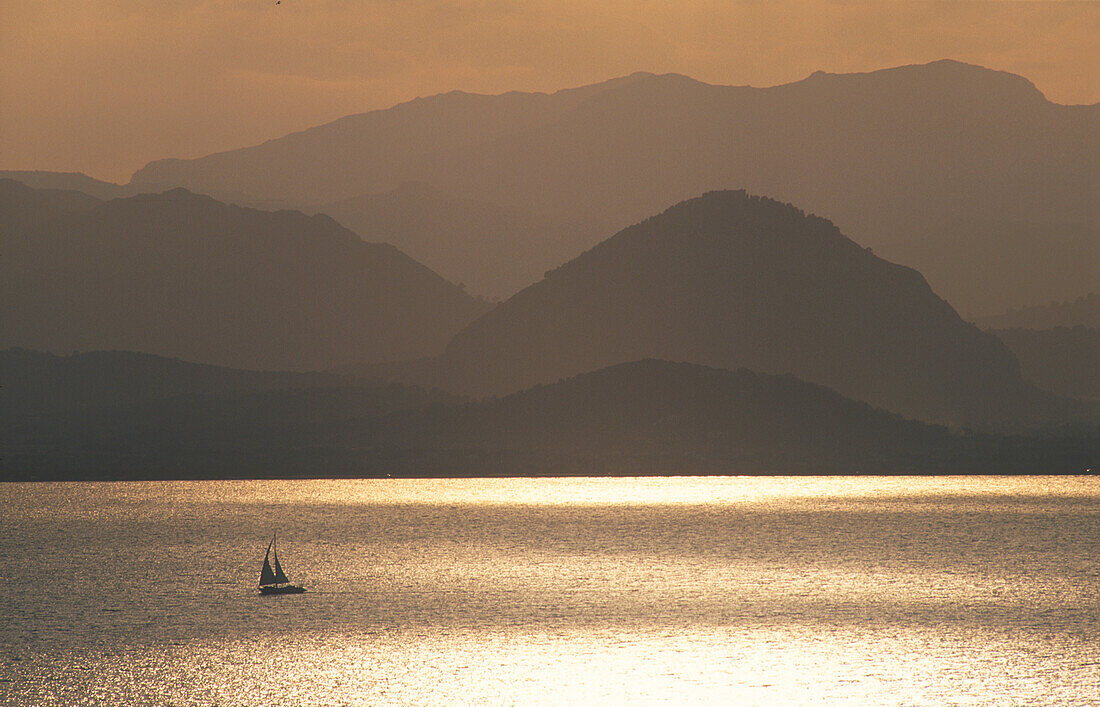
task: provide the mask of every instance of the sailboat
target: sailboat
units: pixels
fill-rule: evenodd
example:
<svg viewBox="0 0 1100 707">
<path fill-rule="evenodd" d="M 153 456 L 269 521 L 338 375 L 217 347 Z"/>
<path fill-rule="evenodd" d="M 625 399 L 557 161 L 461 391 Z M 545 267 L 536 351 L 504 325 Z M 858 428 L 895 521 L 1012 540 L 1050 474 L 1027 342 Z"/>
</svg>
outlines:
<svg viewBox="0 0 1100 707">
<path fill-rule="evenodd" d="M 259 580 L 259 592 L 264 595 L 287 594 L 296 594 L 305 592 L 304 587 L 290 584 L 289 580 L 283 570 L 278 560 L 275 533 L 269 544 L 262 568 Z M 271 562 L 272 557 L 274 561 L 274 571 Z"/>
</svg>

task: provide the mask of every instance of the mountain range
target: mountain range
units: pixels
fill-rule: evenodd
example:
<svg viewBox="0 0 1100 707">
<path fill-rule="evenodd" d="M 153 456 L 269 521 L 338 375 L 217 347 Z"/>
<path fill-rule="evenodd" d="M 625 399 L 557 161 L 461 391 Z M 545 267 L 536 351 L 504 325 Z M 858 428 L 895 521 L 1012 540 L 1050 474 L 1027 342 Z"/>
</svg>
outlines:
<svg viewBox="0 0 1100 707">
<path fill-rule="evenodd" d="M 311 379 L 312 375 L 232 371 L 123 352 L 102 352 L 66 357 L 23 351 L 0 352 L 6 383 L 16 378 L 24 391 L 55 388 L 61 378 L 76 392 L 28 415 L 13 406 L 0 405 L 0 479 L 11 480 L 167 478 L 210 478 L 648 474 L 949 473 L 1078 473 L 1098 458 L 1100 435 L 1086 428 L 1032 436 L 958 435 L 939 427 L 906 420 L 798 379 L 652 360 L 629 362 L 504 397 L 472 402 L 413 387 L 331 378 Z M 108 401 L 82 395 L 102 380 L 119 380 L 121 392 Z"/>
<path fill-rule="evenodd" d="M 586 247 L 668 205 L 713 189 L 744 189 L 793 203 L 833 221 L 845 233 L 889 259 L 920 270 L 937 292 L 970 317 L 1053 300 L 1069 299 L 1093 288 L 1100 257 L 1100 106 L 1064 106 L 1051 103 L 1025 78 L 951 60 L 858 74 L 814 74 L 800 82 L 767 88 L 710 85 L 679 75 L 639 74 L 553 94 L 515 93 L 487 96 L 453 92 L 345 118 L 254 146 L 191 160 L 157 160 L 135 173 L 130 186 L 161 189 L 176 186 L 233 199 L 269 200 L 306 208 L 343 201 L 342 218 L 355 222 L 354 199 L 389 192 L 408 182 L 426 183 L 449 199 L 467 199 L 560 222 L 581 224 Z M 531 249 L 520 261 L 540 264 L 534 271 L 555 267 L 573 254 L 546 248 L 546 240 L 520 227 L 512 232 L 516 250 Z M 468 259 L 491 257 L 497 234 L 469 244 Z"/>
<path fill-rule="evenodd" d="M 999 340 L 962 320 L 915 270 L 887 262 L 844 236 L 832 223 L 786 204 L 738 192 L 713 192 L 682 203 L 623 231 L 551 272 L 463 329 L 430 367 L 414 368 L 412 379 L 473 394 L 506 393 L 643 357 L 687 362 L 727 369 L 747 368 L 761 373 L 790 374 L 907 417 L 957 425 L 1037 423 L 1062 418 L 1069 409 L 1023 382 L 1015 358 Z"/>
<path fill-rule="evenodd" d="M 332 431 L 399 410 L 462 402 L 451 396 L 406 386 L 388 385 L 335 374 L 237 370 L 130 352 L 101 351 L 63 356 L 12 348 L 0 353 L 0 480 L 140 478 L 181 478 L 299 474 L 325 476 L 327 459 L 344 451 Z"/>
<path fill-rule="evenodd" d="M 98 200 L 107 200 L 131 196 L 139 192 L 136 188 L 95 179 L 82 173 L 74 172 L 58 172 L 23 170 L 0 170 L 0 179 L 17 181 L 35 189 L 81 192 Z"/>
<path fill-rule="evenodd" d="M 124 351 L 94 351 L 61 356 L 45 352 L 13 348 L 0 351 L 0 410 L 10 418 L 45 415 L 74 410 L 94 411 L 140 406 L 156 401 L 178 397 L 196 397 L 248 393 L 261 391 L 342 388 L 366 384 L 361 379 L 323 372 L 247 371 L 193 363 L 154 355 Z"/>
<path fill-rule="evenodd" d="M 0 264 L 0 344 L 57 352 L 104 349 L 134 350 L 198 362 L 254 369 L 320 370 L 355 361 L 383 361 L 438 354 L 454 333 L 489 308 L 389 244 L 365 242 L 327 216 L 288 211 L 270 212 L 230 205 L 180 189 L 101 202 L 76 191 L 35 190 L 13 180 L 0 180 L 2 258 Z"/>
<path fill-rule="evenodd" d="M 0 349 L 0 383 L 3 478 L 719 473 L 1077 473 L 1100 462 L 1096 369 L 1100 346 L 1091 318 L 1094 285 L 1099 243 L 1097 106 L 1056 106 L 1022 78 L 949 61 L 857 75 L 821 75 L 770 89 L 706 85 L 683 76 L 640 74 L 554 94 L 445 94 L 346 119 L 255 146 L 195 160 L 158 160 L 121 186 L 67 173 L 0 173 Z"/>
<path fill-rule="evenodd" d="M 889 263 L 848 239 L 832 223 L 771 199 L 735 192 L 714 192 L 684 202 L 621 232 L 565 264 L 494 308 L 473 298 L 391 246 L 364 242 L 326 216 L 232 206 L 179 189 L 103 202 L 77 191 L 31 189 L 18 182 L 0 180 L 4 250 L 0 307 L 5 316 L 0 345 L 59 352 L 106 349 L 131 350 L 251 370 L 316 370 L 340 368 L 475 396 L 506 394 L 607 366 L 648 358 L 795 376 L 913 419 L 980 428 L 1029 427 L 1089 418 L 1088 409 L 1048 393 L 1093 398 L 1085 364 L 1062 366 L 1054 378 L 1031 372 L 1047 394 L 1022 379 L 1018 362 L 1002 342 L 963 321 L 914 270 Z M 426 189 L 411 184 L 412 204 Z"/>
</svg>

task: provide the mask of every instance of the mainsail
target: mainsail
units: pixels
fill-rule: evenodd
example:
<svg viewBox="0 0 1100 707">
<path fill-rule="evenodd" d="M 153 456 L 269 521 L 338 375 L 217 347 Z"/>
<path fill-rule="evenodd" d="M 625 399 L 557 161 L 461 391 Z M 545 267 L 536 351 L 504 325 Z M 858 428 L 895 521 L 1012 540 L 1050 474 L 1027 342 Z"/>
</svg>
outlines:
<svg viewBox="0 0 1100 707">
<path fill-rule="evenodd" d="M 278 560 L 277 553 L 276 550 L 274 566 L 275 567 L 274 578 L 275 583 L 288 583 L 289 580 L 283 571 Z"/>
<path fill-rule="evenodd" d="M 265 559 L 262 568 L 259 583 L 260 586 L 288 583 L 289 581 L 281 567 L 277 555 L 277 549 L 274 536 L 265 555 Z M 272 565 L 269 558 L 274 554 L 274 572 L 272 569 Z"/>
</svg>

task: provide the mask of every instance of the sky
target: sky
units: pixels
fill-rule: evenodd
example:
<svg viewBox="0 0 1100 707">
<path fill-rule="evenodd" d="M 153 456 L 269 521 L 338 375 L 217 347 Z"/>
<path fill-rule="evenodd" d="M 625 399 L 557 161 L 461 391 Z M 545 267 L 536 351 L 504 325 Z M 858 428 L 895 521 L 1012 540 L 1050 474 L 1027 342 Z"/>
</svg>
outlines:
<svg viewBox="0 0 1100 707">
<path fill-rule="evenodd" d="M 641 71 L 680 73 L 715 84 L 767 86 L 800 80 L 815 71 L 856 72 L 951 58 L 1026 76 L 1052 101 L 1067 104 L 1100 103 L 1100 2 L 985 0 L 979 2 L 919 0 L 487 0 L 147 0 L 0 0 L 0 168 L 76 171 L 120 183 L 149 161 L 166 157 L 194 157 L 253 144 L 339 118 L 454 89 L 483 93 L 559 90 Z"/>
</svg>

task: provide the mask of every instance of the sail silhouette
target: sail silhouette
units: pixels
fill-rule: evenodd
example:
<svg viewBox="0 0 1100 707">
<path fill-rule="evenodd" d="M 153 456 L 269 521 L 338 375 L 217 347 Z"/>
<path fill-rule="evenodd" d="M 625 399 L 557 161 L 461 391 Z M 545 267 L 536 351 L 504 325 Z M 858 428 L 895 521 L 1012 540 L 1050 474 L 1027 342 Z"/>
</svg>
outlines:
<svg viewBox="0 0 1100 707">
<path fill-rule="evenodd" d="M 278 594 L 301 593 L 305 591 L 303 587 L 291 585 L 279 562 L 277 554 L 276 537 L 273 533 L 272 540 L 269 544 L 261 571 L 259 582 L 259 587 L 261 594 Z M 272 559 L 274 559 L 274 571 L 272 567 Z"/>
<path fill-rule="evenodd" d="M 274 542 L 274 538 L 269 544 L 261 572 L 259 583 L 261 587 L 267 585 L 275 584 L 278 581 L 273 571 L 269 559 Z"/>
<path fill-rule="evenodd" d="M 276 555 L 275 558 L 275 565 L 274 579 L 275 583 L 288 583 L 289 581 L 287 577 L 283 571 Z"/>
</svg>

